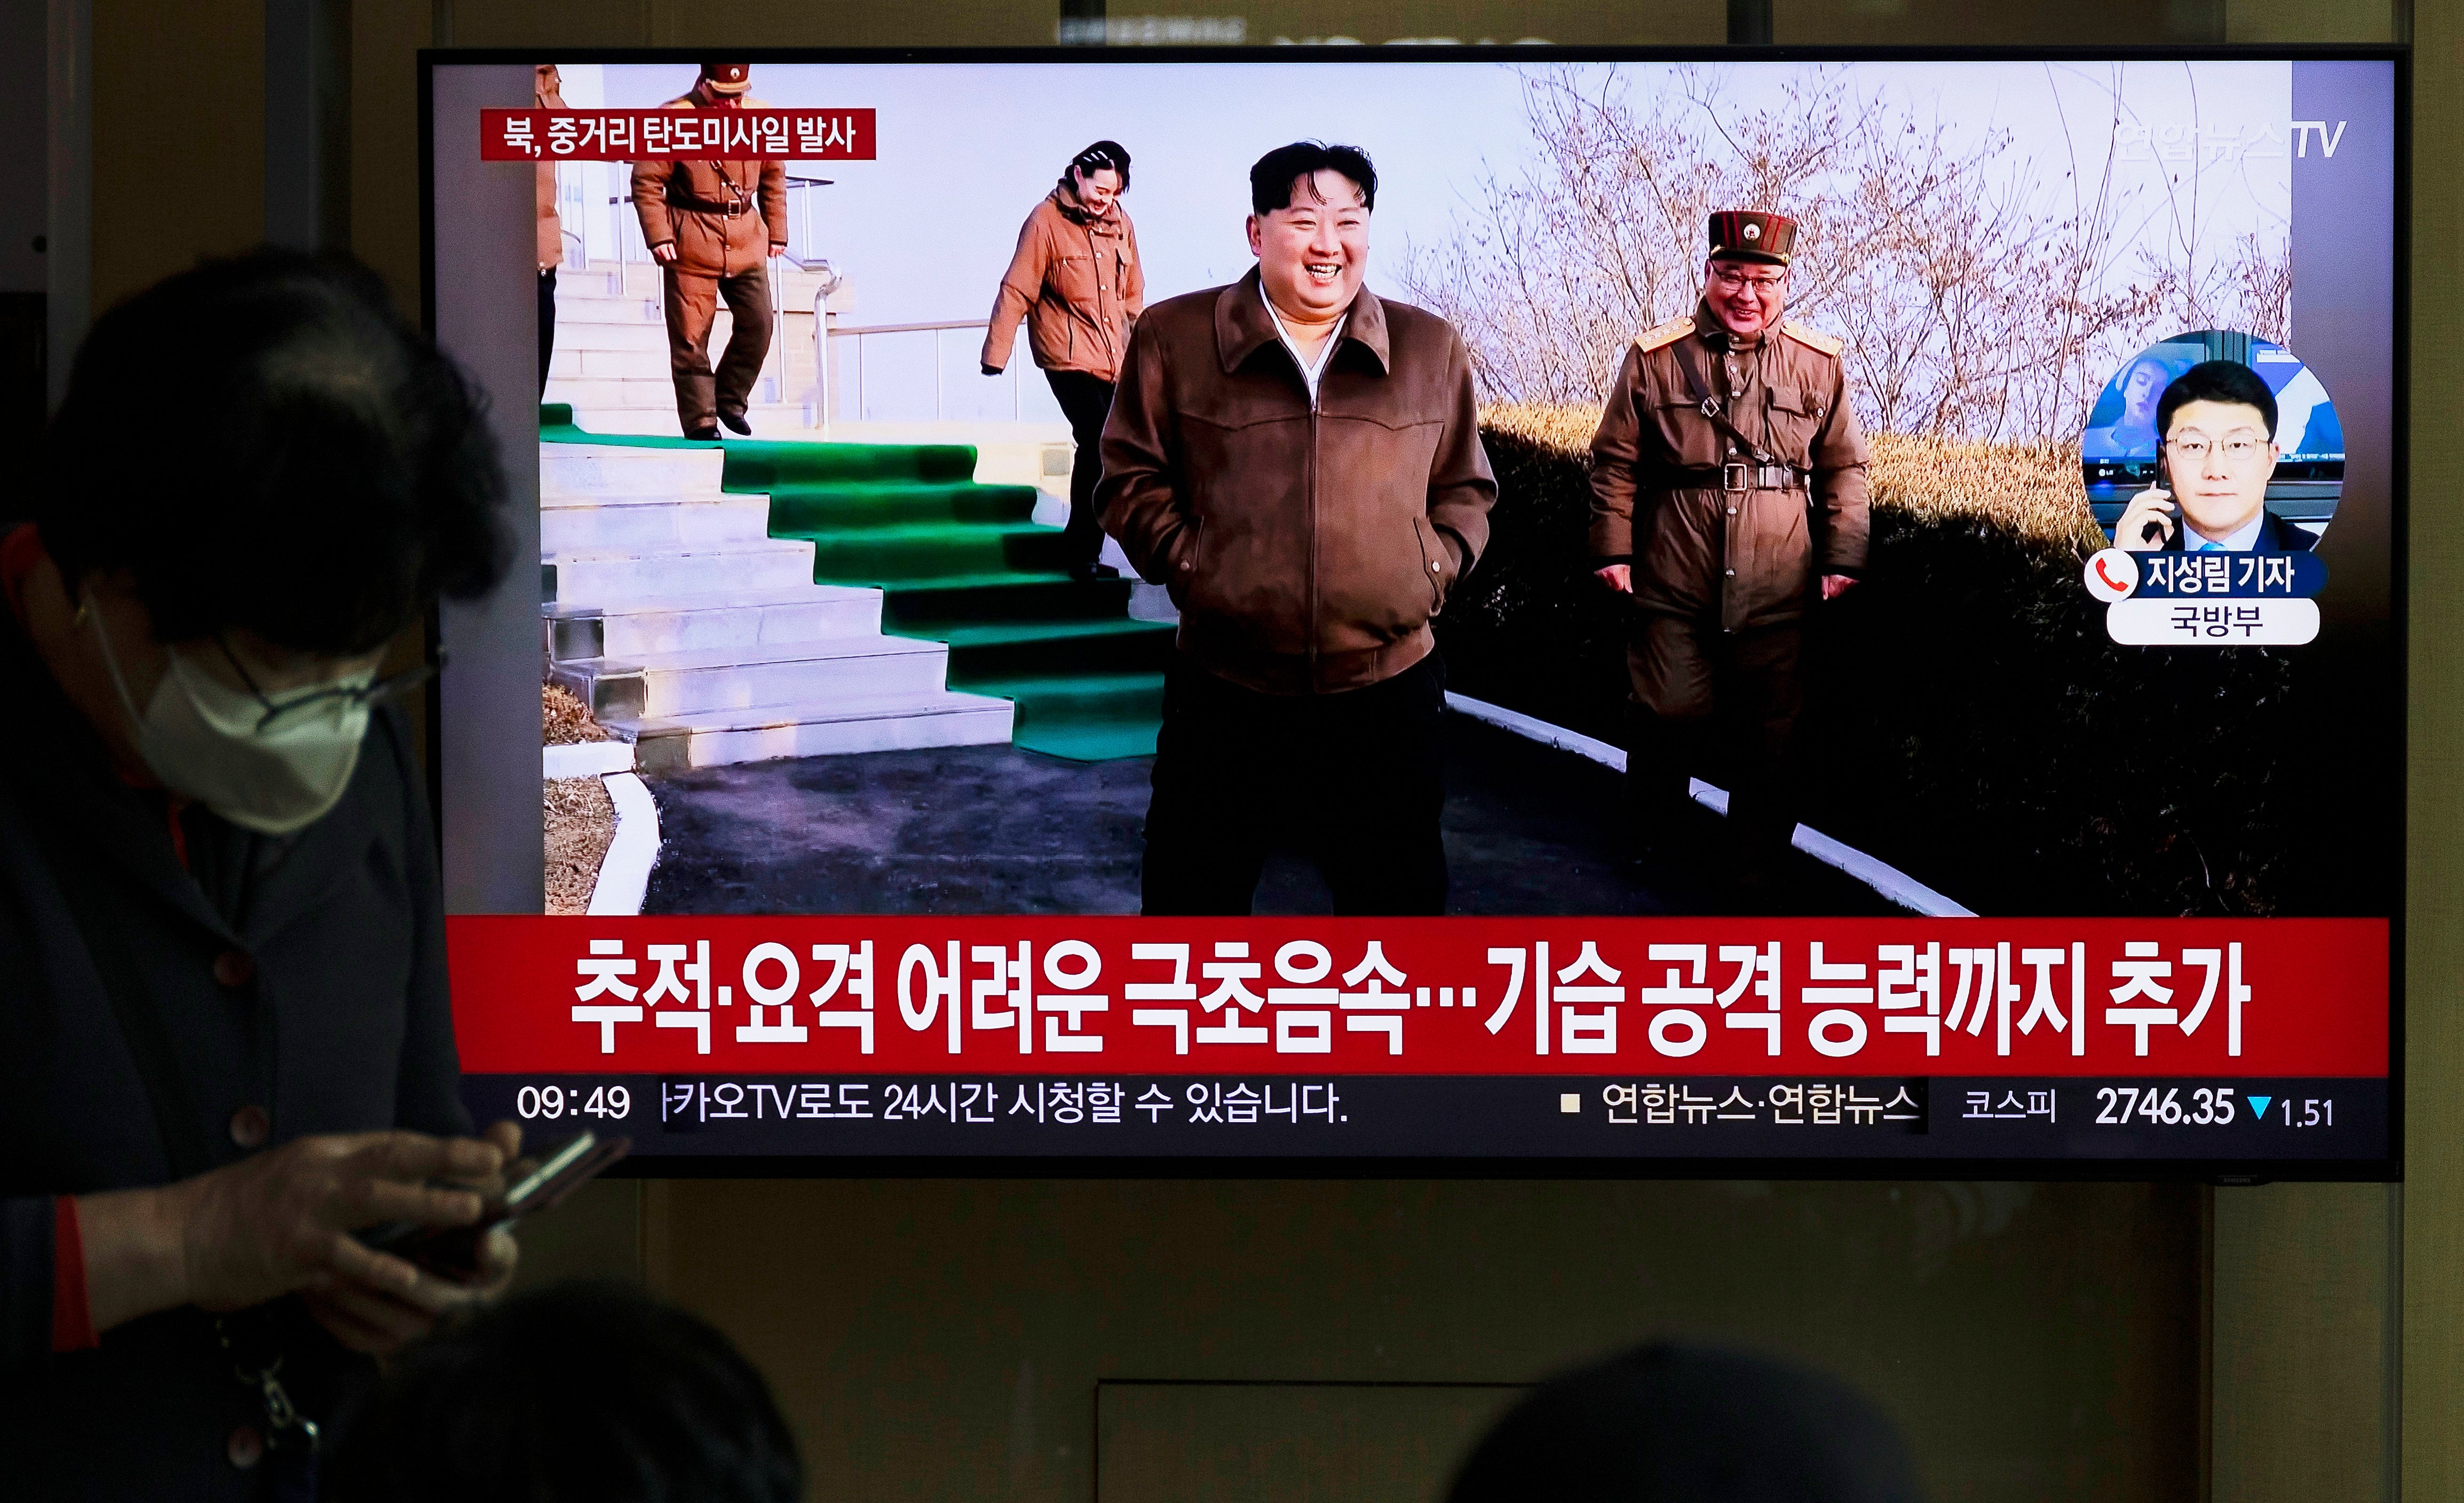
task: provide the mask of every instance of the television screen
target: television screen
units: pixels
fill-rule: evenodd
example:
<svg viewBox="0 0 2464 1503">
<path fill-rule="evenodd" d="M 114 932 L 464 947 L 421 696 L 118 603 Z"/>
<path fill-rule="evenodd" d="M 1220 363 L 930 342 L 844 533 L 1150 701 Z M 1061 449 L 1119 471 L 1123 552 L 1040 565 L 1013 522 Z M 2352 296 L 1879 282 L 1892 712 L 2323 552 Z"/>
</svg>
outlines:
<svg viewBox="0 0 2464 1503">
<path fill-rule="evenodd" d="M 433 731 L 457 1035 L 475 1113 L 627 1133 L 645 1172 L 1858 1173 L 2388 1178 L 2397 1174 L 2402 789 L 2404 64 L 2401 53 L 1687 54 L 1487 47 L 997 53 L 427 54 L 422 63 L 429 325 L 490 395 L 533 577 L 444 616 Z"/>
</svg>

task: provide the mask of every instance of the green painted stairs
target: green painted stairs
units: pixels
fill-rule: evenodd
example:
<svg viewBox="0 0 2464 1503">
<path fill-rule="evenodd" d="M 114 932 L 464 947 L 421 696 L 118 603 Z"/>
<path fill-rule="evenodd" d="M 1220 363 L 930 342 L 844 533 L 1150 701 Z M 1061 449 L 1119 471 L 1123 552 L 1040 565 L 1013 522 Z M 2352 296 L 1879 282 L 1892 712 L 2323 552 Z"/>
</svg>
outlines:
<svg viewBox="0 0 2464 1503">
<path fill-rule="evenodd" d="M 813 543 L 815 583 L 880 588 L 885 634 L 947 643 L 950 689 L 1011 700 L 1016 707 L 1014 745 L 1084 762 L 1154 753 L 1174 627 L 1127 617 L 1131 582 L 1069 579 L 1060 560 L 1060 530 L 1034 524 L 1035 488 L 974 484 L 975 449 L 966 446 L 854 445 L 730 439 L 726 439 L 722 490 L 768 494 L 770 536 Z M 601 435 L 575 428 L 568 405 L 541 407 L 541 440 L 628 447 L 708 447 L 683 439 Z"/>
</svg>

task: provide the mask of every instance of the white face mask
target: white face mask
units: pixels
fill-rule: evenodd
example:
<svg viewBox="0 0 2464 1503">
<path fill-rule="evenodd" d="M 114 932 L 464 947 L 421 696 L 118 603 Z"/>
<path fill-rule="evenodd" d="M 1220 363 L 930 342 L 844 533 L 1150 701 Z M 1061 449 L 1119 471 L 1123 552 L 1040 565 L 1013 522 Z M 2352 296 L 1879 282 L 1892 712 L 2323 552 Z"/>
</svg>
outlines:
<svg viewBox="0 0 2464 1503">
<path fill-rule="evenodd" d="M 142 713 L 132 698 L 100 621 L 99 609 L 90 609 L 106 666 L 135 732 L 140 755 L 162 785 L 245 829 L 272 836 L 291 835 L 321 817 L 339 802 L 354 773 L 371 710 L 364 698 L 333 694 L 267 721 L 266 704 L 251 691 L 231 686 L 190 662 L 177 646 L 168 649 L 168 667 Z M 374 666 L 287 695 L 294 700 L 336 687 L 363 689 L 375 680 Z"/>
</svg>

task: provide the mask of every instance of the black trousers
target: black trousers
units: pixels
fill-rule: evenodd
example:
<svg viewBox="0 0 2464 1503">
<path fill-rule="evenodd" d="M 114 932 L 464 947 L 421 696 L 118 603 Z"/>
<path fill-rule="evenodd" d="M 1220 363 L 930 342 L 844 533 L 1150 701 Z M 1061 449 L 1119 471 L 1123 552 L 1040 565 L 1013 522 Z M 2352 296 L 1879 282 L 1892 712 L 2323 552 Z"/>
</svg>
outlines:
<svg viewBox="0 0 2464 1503">
<path fill-rule="evenodd" d="M 1101 553 L 1103 534 L 1092 498 L 1100 473 L 1100 438 L 1114 394 L 1114 383 L 1080 371 L 1045 371 L 1046 379 L 1070 425 L 1075 447 L 1070 488 L 1070 512 L 1062 542 L 1067 565 L 1093 562 Z"/>
<path fill-rule="evenodd" d="M 539 274 L 538 310 L 539 384 L 541 398 L 548 381 L 555 341 L 557 272 L 554 268 L 541 268 Z"/>
<path fill-rule="evenodd" d="M 1299 837 L 1331 889 L 1334 912 L 1346 915 L 1442 914 L 1448 878 L 1440 824 L 1443 797 L 1440 725 L 1444 709 L 1444 665 L 1434 652 L 1410 669 L 1366 688 L 1326 695 L 1269 695 L 1236 686 L 1177 657 L 1167 678 L 1142 870 L 1142 912 L 1149 915 L 1247 915 L 1267 855 L 1279 837 Z"/>
<path fill-rule="evenodd" d="M 1635 723 L 1628 757 L 1625 814 L 1633 836 L 1648 844 L 1684 804 L 1691 775 L 1726 784 L 1730 794 L 1727 826 L 1739 860 L 1749 868 L 1773 861 L 1789 848 L 1797 817 L 1791 744 L 1803 703 L 1803 630 L 1796 623 L 1727 633 L 1708 624 L 1656 615 L 1643 617 L 1629 646 L 1629 667 L 1635 691 Z"/>
</svg>

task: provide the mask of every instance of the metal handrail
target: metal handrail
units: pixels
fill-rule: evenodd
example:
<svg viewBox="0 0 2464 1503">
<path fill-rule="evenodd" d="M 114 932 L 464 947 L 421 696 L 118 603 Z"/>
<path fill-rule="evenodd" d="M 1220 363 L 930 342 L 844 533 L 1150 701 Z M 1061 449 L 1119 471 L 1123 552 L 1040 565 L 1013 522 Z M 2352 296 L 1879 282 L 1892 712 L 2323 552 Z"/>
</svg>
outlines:
<svg viewBox="0 0 2464 1503">
<path fill-rule="evenodd" d="M 856 340 L 856 421 L 864 421 L 866 386 L 865 338 L 878 336 L 925 333 L 933 335 L 934 421 L 941 421 L 943 403 L 941 335 L 951 331 L 989 330 L 990 319 L 911 322 L 850 327 L 829 327 L 817 302 L 816 349 L 821 424 L 825 438 L 828 433 L 830 407 L 828 339 L 847 338 Z M 1012 358 L 1005 370 L 1012 382 L 1014 423 L 1023 416 L 1022 362 Z"/>
</svg>

